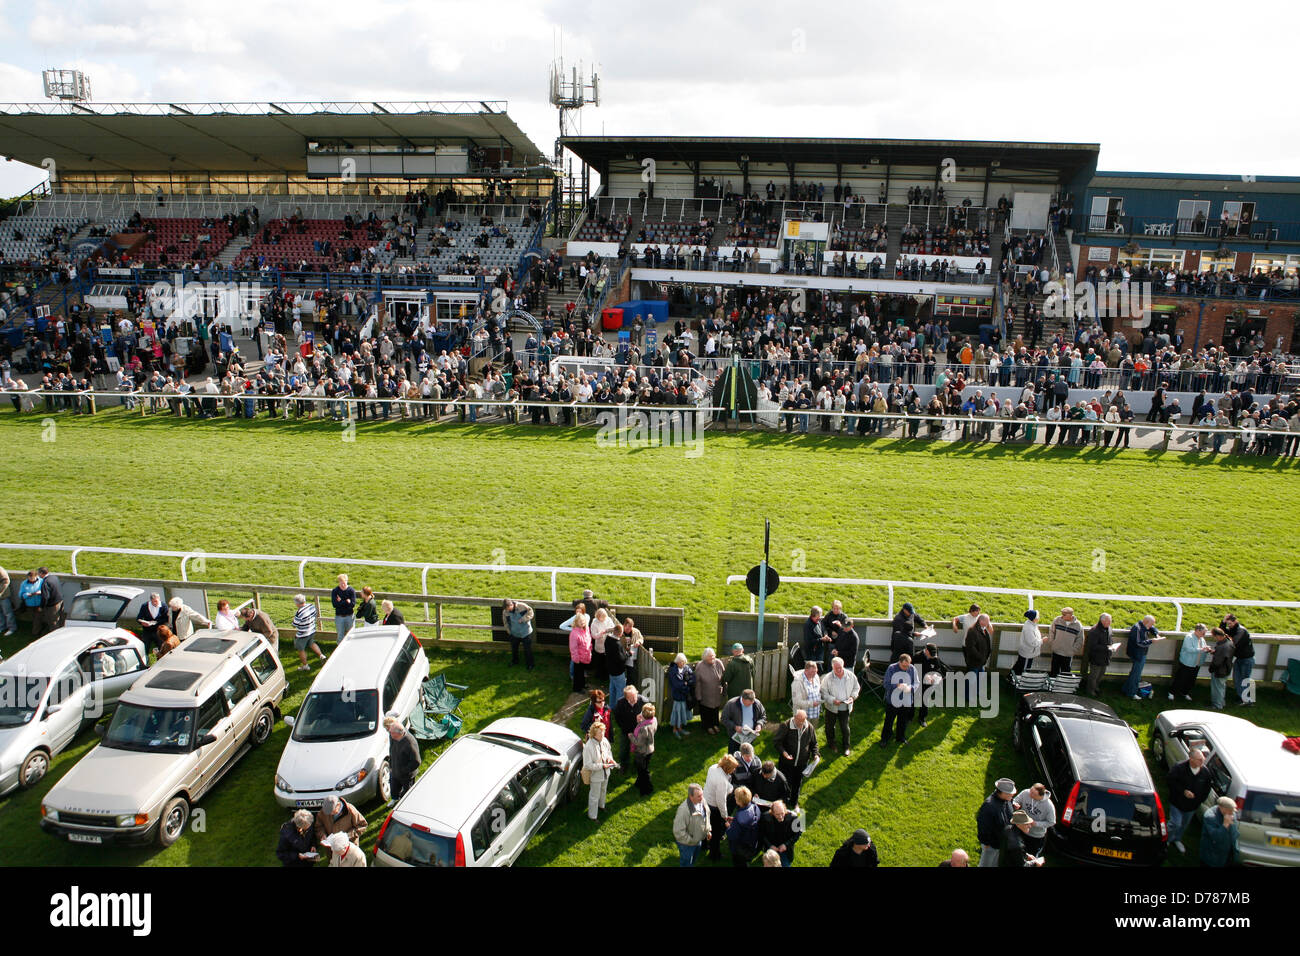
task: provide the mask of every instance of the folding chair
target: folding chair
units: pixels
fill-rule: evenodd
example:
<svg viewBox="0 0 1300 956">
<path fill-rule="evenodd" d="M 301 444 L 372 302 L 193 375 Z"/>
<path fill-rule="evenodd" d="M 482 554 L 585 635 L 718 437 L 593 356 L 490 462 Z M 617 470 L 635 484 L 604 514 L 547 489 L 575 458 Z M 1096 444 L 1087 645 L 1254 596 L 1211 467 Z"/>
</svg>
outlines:
<svg viewBox="0 0 1300 956">
<path fill-rule="evenodd" d="M 866 690 L 883 702 L 884 702 L 886 694 L 884 682 L 884 676 L 888 665 L 875 663 L 868 661 L 863 662 L 862 673 L 862 684 Z"/>
<path fill-rule="evenodd" d="M 410 716 L 410 726 L 412 734 L 419 739 L 434 741 L 453 739 L 462 727 L 464 716 L 459 707 L 463 697 L 452 693 L 452 689 L 463 692 L 468 690 L 468 685 L 449 683 L 440 672 L 425 680 L 421 685 L 419 703 Z"/>
</svg>

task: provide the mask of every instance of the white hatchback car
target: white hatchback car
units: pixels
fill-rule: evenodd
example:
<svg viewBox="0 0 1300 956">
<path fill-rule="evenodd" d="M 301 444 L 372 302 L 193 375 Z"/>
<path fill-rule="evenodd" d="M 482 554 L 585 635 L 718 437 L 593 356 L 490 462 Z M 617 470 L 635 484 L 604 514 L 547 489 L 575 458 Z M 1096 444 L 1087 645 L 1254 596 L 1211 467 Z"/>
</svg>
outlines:
<svg viewBox="0 0 1300 956">
<path fill-rule="evenodd" d="M 396 805 L 384 823 L 376 843 L 374 866 L 484 867 L 512 865 L 561 800 L 576 798 L 581 786 L 582 740 L 563 725 L 530 718 L 508 718 L 495 721 L 482 731 L 457 738 Z"/>
<path fill-rule="evenodd" d="M 274 797 L 281 807 L 318 809 L 329 794 L 357 803 L 376 797 L 385 802 L 391 799 L 390 769 L 388 763 L 389 736 L 382 726 L 383 716 L 394 712 L 405 720 L 419 702 L 420 685 L 429 676 L 429 664 L 421 646 L 404 625 L 368 626 L 353 629 L 336 648 L 318 674 L 296 716 L 284 720 L 294 730 L 279 762 L 274 785 Z"/>
<path fill-rule="evenodd" d="M 45 776 L 52 758 L 68 746 L 81 729 L 107 713 L 147 667 L 147 656 L 142 643 L 132 633 L 116 628 L 69 626 L 47 633 L 0 664 L 0 796 L 18 787 L 31 788 Z"/>
</svg>

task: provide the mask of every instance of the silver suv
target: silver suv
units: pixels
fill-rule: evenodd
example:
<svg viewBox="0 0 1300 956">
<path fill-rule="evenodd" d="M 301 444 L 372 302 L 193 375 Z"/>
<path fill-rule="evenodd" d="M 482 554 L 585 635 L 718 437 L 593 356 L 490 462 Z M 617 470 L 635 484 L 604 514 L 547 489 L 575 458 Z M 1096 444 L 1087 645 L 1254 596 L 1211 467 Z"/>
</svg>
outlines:
<svg viewBox="0 0 1300 956">
<path fill-rule="evenodd" d="M 192 807 L 253 747 L 265 743 L 271 735 L 288 682 L 278 657 L 260 635 L 239 631 L 201 630 L 146 672 L 123 694 L 102 741 L 52 788 L 41 805 L 41 828 L 72 842 L 89 844 L 157 842 L 168 847 L 183 834 Z"/>
</svg>

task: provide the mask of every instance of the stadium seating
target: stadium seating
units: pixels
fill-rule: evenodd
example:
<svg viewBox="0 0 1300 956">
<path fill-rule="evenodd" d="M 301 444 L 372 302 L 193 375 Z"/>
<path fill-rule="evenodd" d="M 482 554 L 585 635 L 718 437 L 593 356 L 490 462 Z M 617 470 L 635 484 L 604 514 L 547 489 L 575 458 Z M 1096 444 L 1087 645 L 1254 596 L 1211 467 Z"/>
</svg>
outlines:
<svg viewBox="0 0 1300 956">
<path fill-rule="evenodd" d="M 231 237 L 230 229 L 222 220 L 214 218 L 152 218 L 144 220 L 143 227 L 137 230 L 150 236 L 145 242 L 133 248 L 131 255 L 150 265 L 182 263 L 197 260 L 205 263 L 212 260 L 224 247 Z"/>
</svg>

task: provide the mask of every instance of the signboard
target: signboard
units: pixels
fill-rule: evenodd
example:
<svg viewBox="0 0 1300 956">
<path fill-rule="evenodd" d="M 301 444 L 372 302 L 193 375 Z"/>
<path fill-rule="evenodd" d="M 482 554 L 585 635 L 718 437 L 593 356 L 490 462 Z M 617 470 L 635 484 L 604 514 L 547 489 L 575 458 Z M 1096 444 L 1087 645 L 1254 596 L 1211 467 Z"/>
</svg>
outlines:
<svg viewBox="0 0 1300 956">
<path fill-rule="evenodd" d="M 131 278 L 133 272 L 129 269 L 101 267 L 96 270 L 97 277 L 127 278 Z"/>
<path fill-rule="evenodd" d="M 1094 247 L 1089 247 L 1088 257 L 1088 261 L 1095 262 L 1110 262 L 1112 250 L 1111 247 Z"/>
<path fill-rule="evenodd" d="M 785 220 L 782 236 L 788 240 L 799 240 L 825 242 L 829 239 L 829 224 L 824 222 L 810 222 L 795 220 Z"/>
<path fill-rule="evenodd" d="M 439 283 L 448 284 L 460 284 L 471 285 L 476 283 L 478 277 L 469 275 L 450 274 L 452 275 L 439 275 L 437 279 Z"/>
</svg>

